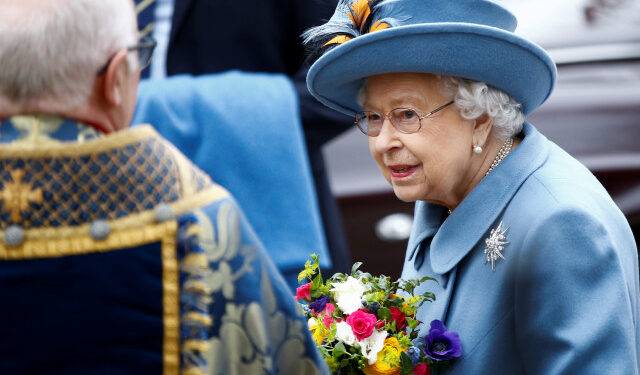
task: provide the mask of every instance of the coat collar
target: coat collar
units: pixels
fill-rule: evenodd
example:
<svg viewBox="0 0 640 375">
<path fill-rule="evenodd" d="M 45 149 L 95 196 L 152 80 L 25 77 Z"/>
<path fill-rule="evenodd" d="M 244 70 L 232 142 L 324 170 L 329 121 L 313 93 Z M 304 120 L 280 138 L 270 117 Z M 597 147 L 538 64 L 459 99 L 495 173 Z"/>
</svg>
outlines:
<svg viewBox="0 0 640 375">
<path fill-rule="evenodd" d="M 487 176 L 479 183 L 448 218 L 441 223 L 444 207 L 422 201 L 416 202 L 414 224 L 409 241 L 407 260 L 415 260 L 415 256 L 420 244 L 425 238 L 434 235 L 430 248 L 429 255 L 432 270 L 438 274 L 445 274 L 455 267 L 476 245 L 487 232 L 524 181 L 545 162 L 548 155 L 548 144 L 545 137 L 526 121 L 523 128 L 524 138 L 520 145 L 512 152 Z"/>
</svg>

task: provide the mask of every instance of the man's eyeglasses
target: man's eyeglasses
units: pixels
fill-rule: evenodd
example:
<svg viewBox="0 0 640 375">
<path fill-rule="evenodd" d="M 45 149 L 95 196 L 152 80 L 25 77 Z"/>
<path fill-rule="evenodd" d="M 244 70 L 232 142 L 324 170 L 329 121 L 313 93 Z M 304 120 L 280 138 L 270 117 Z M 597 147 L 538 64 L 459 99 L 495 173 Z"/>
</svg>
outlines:
<svg viewBox="0 0 640 375">
<path fill-rule="evenodd" d="M 454 103 L 453 100 L 424 115 L 420 115 L 415 109 L 407 107 L 395 108 L 385 115 L 379 113 L 374 111 L 360 111 L 355 114 L 355 123 L 360 130 L 366 135 L 370 137 L 374 137 L 378 136 L 382 128 L 385 119 L 389 119 L 394 128 L 403 133 L 409 134 L 419 131 L 421 127 L 421 120 L 430 116 Z"/>
<path fill-rule="evenodd" d="M 157 43 L 151 37 L 145 36 L 140 39 L 137 45 L 132 46 L 127 48 L 128 52 L 136 51 L 138 55 L 139 61 L 139 70 L 142 70 L 146 68 L 150 65 L 154 49 Z M 99 71 L 98 69 L 97 75 L 99 76 L 105 73 L 113 58 L 113 55 Z"/>
</svg>

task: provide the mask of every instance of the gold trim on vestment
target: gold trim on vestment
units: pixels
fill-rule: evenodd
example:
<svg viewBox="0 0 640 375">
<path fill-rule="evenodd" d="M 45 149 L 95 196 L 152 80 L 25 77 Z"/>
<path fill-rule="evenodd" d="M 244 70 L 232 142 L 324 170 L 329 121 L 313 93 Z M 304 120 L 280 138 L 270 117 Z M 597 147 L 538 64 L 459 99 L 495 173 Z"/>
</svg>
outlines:
<svg viewBox="0 0 640 375">
<path fill-rule="evenodd" d="M 207 205 L 229 196 L 229 191 L 218 185 L 214 185 L 190 196 L 168 204 L 177 216 L 182 214 Z M 24 230 L 25 238 L 26 241 L 44 241 L 66 239 L 89 236 L 90 222 L 76 226 L 35 228 Z M 156 221 L 155 210 L 148 210 L 135 214 L 130 215 L 119 219 L 108 221 L 109 227 L 112 232 L 118 231 L 131 228 L 139 228 Z M 13 254 L 18 247 L 8 247 L 0 242 L 0 259 L 15 259 Z M 0 238 L 4 238 L 4 231 L 0 231 Z"/>
<path fill-rule="evenodd" d="M 163 344 L 163 375 L 178 375 L 180 371 L 180 331 L 179 270 L 176 247 L 177 221 L 172 221 L 173 226 L 171 234 L 163 238 L 162 245 L 163 283 L 163 311 L 164 315 L 163 320 L 164 331 Z"/>
<path fill-rule="evenodd" d="M 126 130 L 111 133 L 101 138 L 87 140 L 81 143 L 75 141 L 40 143 L 15 142 L 3 144 L 0 148 L 0 158 L 16 157 L 17 156 L 24 159 L 29 158 L 43 158 L 83 156 L 91 154 L 95 154 L 130 145 L 149 138 L 159 137 L 157 131 L 149 125 L 139 125 Z"/>
<path fill-rule="evenodd" d="M 161 242 L 163 294 L 163 375 L 178 375 L 180 370 L 179 293 L 179 274 L 176 244 L 176 237 L 178 225 L 176 220 L 150 225 L 139 228 L 130 228 L 112 232 L 105 240 L 96 240 L 87 234 L 83 236 L 42 240 L 27 241 L 19 245 L 9 247 L 0 243 L 0 258 L 14 260 L 40 258 L 50 258 L 121 250 L 159 241 Z"/>
</svg>

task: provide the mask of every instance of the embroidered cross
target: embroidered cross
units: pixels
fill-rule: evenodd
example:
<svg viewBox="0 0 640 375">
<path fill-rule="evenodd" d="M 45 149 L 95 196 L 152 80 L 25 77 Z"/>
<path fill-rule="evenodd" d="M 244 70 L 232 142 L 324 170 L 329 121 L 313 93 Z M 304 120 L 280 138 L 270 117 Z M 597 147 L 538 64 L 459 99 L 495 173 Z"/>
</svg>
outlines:
<svg viewBox="0 0 640 375">
<path fill-rule="evenodd" d="M 25 175 L 25 170 L 12 170 L 10 172 L 13 182 L 4 182 L 4 187 L 0 192 L 0 200 L 2 201 L 5 208 L 11 211 L 11 220 L 15 223 L 22 221 L 21 211 L 29 208 L 31 203 L 41 204 L 43 197 L 42 188 L 32 189 L 32 184 L 23 184 L 22 182 Z"/>
</svg>

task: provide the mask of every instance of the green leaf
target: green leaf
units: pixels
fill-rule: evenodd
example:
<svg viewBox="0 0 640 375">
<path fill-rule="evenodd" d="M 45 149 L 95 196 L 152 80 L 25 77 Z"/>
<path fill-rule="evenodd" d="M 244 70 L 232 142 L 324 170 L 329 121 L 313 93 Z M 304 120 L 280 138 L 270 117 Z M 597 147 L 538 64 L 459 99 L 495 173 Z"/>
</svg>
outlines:
<svg viewBox="0 0 640 375">
<path fill-rule="evenodd" d="M 308 278 L 310 281 L 312 278 L 314 273 L 307 269 L 303 269 L 298 275 L 298 283 L 300 284 L 306 278 Z"/>
<path fill-rule="evenodd" d="M 399 365 L 401 375 L 412 375 L 413 373 L 413 364 L 411 360 L 405 352 L 401 352 L 400 357 L 400 367 Z"/>
<path fill-rule="evenodd" d="M 320 351 L 324 357 L 330 357 L 330 356 L 327 349 L 323 346 L 320 345 L 316 346 Z"/>
<path fill-rule="evenodd" d="M 424 298 L 423 299 L 420 303 L 419 306 L 420 306 L 425 302 L 432 302 L 436 300 L 435 294 L 434 294 L 430 292 L 426 292 L 420 296 Z"/>
<path fill-rule="evenodd" d="M 340 342 L 334 347 L 333 352 L 333 358 L 337 359 L 341 356 L 347 352 L 347 351 L 343 343 L 344 342 Z"/>
<path fill-rule="evenodd" d="M 298 283 L 300 283 L 306 278 L 312 280 L 318 269 L 319 271 L 319 256 L 316 254 L 311 254 L 312 261 L 306 261 L 304 268 L 298 275 Z"/>
<path fill-rule="evenodd" d="M 386 276 L 381 276 L 378 281 L 377 286 L 381 289 L 386 289 L 388 286 L 389 278 Z"/>
<path fill-rule="evenodd" d="M 361 262 L 358 262 L 354 263 L 351 269 L 351 274 L 354 275 L 355 275 L 355 273 L 358 269 L 363 263 Z"/>
<path fill-rule="evenodd" d="M 323 285 L 323 281 L 321 273 L 318 273 L 314 279 L 313 280 L 311 286 L 311 290 L 316 290 L 322 287 Z"/>
<path fill-rule="evenodd" d="M 363 278 L 368 279 L 372 279 L 373 277 L 370 273 L 366 272 L 364 272 L 360 274 L 360 277 Z"/>
<path fill-rule="evenodd" d="M 384 307 L 380 307 L 382 308 L 379 308 L 377 313 L 377 317 L 382 320 L 387 320 L 391 318 L 391 312 L 388 308 Z"/>
<path fill-rule="evenodd" d="M 407 316 L 406 315 L 405 319 L 410 327 L 413 329 L 414 329 L 418 326 L 419 322 L 419 321 Z"/>
<path fill-rule="evenodd" d="M 310 289 L 310 293 L 312 298 L 318 298 L 322 295 L 324 290 L 325 290 L 324 286 L 321 272 L 318 272 L 316 276 L 313 279 L 311 283 Z"/>
<path fill-rule="evenodd" d="M 437 280 L 435 278 L 427 276 L 424 277 L 419 280 L 419 283 L 422 283 L 428 281 L 435 281 L 437 284 Z"/>
</svg>

